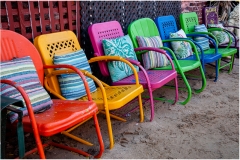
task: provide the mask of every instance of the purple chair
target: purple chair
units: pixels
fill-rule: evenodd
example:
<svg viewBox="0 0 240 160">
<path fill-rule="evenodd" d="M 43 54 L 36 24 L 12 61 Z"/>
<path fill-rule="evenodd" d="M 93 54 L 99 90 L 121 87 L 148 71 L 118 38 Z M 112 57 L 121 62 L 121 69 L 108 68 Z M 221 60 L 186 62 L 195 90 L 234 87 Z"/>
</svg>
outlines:
<svg viewBox="0 0 240 160">
<path fill-rule="evenodd" d="M 205 7 L 202 9 L 203 23 L 207 26 L 209 24 L 217 24 L 219 23 L 218 16 L 218 12 L 217 7 Z M 239 58 L 239 39 L 237 39 L 235 35 L 233 34 L 235 33 L 229 32 L 234 38 L 234 43 L 232 43 L 230 47 L 232 48 L 236 48 L 237 50 L 237 54 L 236 54 Z M 229 44 L 222 44 L 217 47 L 221 48 L 224 48 Z M 230 27 L 234 28 L 239 29 L 239 27 L 235 26 L 222 25 L 225 27 Z"/>
<path fill-rule="evenodd" d="M 142 84 L 145 89 L 148 89 L 151 107 L 151 116 L 150 121 L 152 121 L 154 117 L 154 105 L 152 92 L 156 89 L 157 89 L 163 86 L 172 80 L 176 81 L 175 82 L 175 93 L 176 93 L 174 102 L 172 103 L 174 104 L 177 102 L 178 98 L 178 92 L 177 73 L 174 67 L 173 63 L 171 59 L 164 50 L 150 47 L 144 47 L 140 48 L 136 48 L 135 51 L 146 51 L 146 50 L 150 51 L 155 51 L 160 53 L 166 55 L 170 62 L 172 66 L 172 70 L 145 70 L 138 61 L 128 59 L 132 64 L 136 65 L 141 69 L 138 73 L 140 83 Z M 88 29 L 88 31 L 90 38 L 94 51 L 94 56 L 100 56 L 105 55 L 104 52 L 102 42 L 103 39 L 113 39 L 119 37 L 124 36 L 123 30 L 122 30 L 121 26 L 118 21 L 110 21 L 108 22 L 98 23 L 91 25 Z M 113 83 L 112 85 L 123 85 L 130 84 L 134 83 L 135 79 L 133 75 Z M 99 67 L 103 76 L 110 76 L 107 65 L 107 63 L 103 62 L 99 62 Z"/>
</svg>

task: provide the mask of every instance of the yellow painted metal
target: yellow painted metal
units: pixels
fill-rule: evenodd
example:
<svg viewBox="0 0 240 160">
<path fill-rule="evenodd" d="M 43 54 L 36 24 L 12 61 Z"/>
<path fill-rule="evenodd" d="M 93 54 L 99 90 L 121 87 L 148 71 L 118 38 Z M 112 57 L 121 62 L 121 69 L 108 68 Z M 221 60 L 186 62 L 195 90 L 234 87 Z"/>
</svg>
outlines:
<svg viewBox="0 0 240 160">
<path fill-rule="evenodd" d="M 136 81 L 135 85 L 110 86 L 105 83 L 101 81 L 90 73 L 84 70 L 80 70 L 84 75 L 93 79 L 98 86 L 97 90 L 95 92 L 91 93 L 92 99 L 97 105 L 100 111 L 105 112 L 108 127 L 108 131 L 110 143 L 110 150 L 114 145 L 114 140 L 112 132 L 111 117 L 117 119 L 121 121 L 127 121 L 119 116 L 111 115 L 109 111 L 120 108 L 138 96 L 139 104 L 140 122 L 143 122 L 144 118 L 142 103 L 141 93 L 143 92 L 143 88 L 139 81 L 137 72 L 132 64 L 128 61 L 121 57 L 115 56 L 101 56 L 92 58 L 87 62 L 91 63 L 101 61 L 121 61 L 127 64 L 132 70 L 134 74 Z M 39 36 L 34 39 L 34 44 L 40 53 L 44 64 L 47 65 L 53 65 L 53 59 L 54 55 L 60 55 L 65 54 L 76 51 L 81 49 L 79 43 L 75 34 L 71 31 L 64 31 L 60 32 L 42 35 Z M 65 99 L 61 94 L 58 82 L 56 76 L 60 74 L 68 73 L 70 74 L 75 72 L 68 69 L 64 70 L 60 70 L 46 69 L 46 77 L 44 81 L 44 85 L 48 91 L 57 97 L 61 99 Z M 84 144 L 88 144 L 90 142 L 80 139 L 74 137 L 77 137 L 68 133 L 80 125 L 79 123 L 76 127 L 62 133 Z M 88 97 L 83 97 L 79 100 L 86 100 Z"/>
</svg>

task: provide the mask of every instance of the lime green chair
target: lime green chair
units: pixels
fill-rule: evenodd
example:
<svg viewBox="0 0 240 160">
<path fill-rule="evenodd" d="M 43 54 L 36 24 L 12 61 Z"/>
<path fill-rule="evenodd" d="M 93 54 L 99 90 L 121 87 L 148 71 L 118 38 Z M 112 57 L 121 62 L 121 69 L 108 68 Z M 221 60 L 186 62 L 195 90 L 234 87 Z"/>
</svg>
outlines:
<svg viewBox="0 0 240 160">
<path fill-rule="evenodd" d="M 186 104 L 190 101 L 192 94 L 192 90 L 186 77 L 185 72 L 187 72 L 198 68 L 200 71 L 201 75 L 202 85 L 200 89 L 197 89 L 193 90 L 197 93 L 201 92 L 205 89 L 206 85 L 206 80 L 199 56 L 196 54 L 196 60 L 178 60 L 175 55 L 173 51 L 170 48 L 166 47 L 159 47 L 162 49 L 166 50 L 171 57 L 172 57 L 174 64 L 174 66 L 177 72 L 182 78 L 187 88 L 188 96 L 184 101 L 183 101 L 179 103 L 184 105 Z M 160 36 L 158 29 L 155 23 L 152 19 L 148 18 L 143 18 L 133 21 L 128 27 L 128 33 L 133 43 L 135 49 L 139 47 L 136 37 L 136 36 L 151 37 L 156 36 Z M 194 52 L 197 53 L 197 51 L 196 47 L 192 41 L 188 39 L 180 38 L 173 38 L 175 39 L 170 39 L 162 40 L 163 43 L 168 43 L 172 41 L 184 41 L 189 42 L 191 46 L 194 50 Z M 169 66 L 158 68 L 153 68 L 156 70 L 162 70 L 171 69 L 171 68 L 170 64 Z M 143 52 L 136 52 L 138 58 L 141 62 L 141 54 L 145 53 L 147 51 Z"/>
<path fill-rule="evenodd" d="M 210 32 L 194 32 L 194 27 L 195 25 L 199 25 L 198 18 L 196 12 L 190 12 L 186 13 L 181 13 L 180 16 L 180 21 L 181 27 L 185 32 L 188 35 L 186 36 L 191 36 L 191 34 L 203 34 L 208 35 L 214 38 L 217 43 L 217 41 L 216 37 L 209 31 L 223 31 L 227 33 L 229 37 L 230 40 L 229 43 L 226 48 L 218 48 L 218 52 L 221 56 L 221 57 L 218 62 L 218 70 L 219 70 L 227 66 L 229 66 L 229 73 L 230 73 L 233 67 L 234 59 L 235 56 L 233 56 L 237 53 L 237 49 L 235 48 L 230 48 L 232 41 L 230 36 L 229 31 L 219 28 L 211 28 L 207 30 Z M 232 58 L 228 62 L 221 66 L 221 64 L 222 58 L 227 57 L 229 56 Z M 208 53 L 210 54 L 215 52 L 215 49 L 213 48 L 207 49 L 209 50 L 204 51 L 204 53 Z M 225 59 L 224 62 L 226 62 Z"/>
</svg>

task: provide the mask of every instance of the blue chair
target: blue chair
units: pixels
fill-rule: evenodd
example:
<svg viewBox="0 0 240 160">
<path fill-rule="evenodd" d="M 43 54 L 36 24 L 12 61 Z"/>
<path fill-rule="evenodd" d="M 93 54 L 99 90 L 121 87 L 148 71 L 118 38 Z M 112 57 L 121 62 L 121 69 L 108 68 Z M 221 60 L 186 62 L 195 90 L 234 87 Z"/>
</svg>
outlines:
<svg viewBox="0 0 240 160">
<path fill-rule="evenodd" d="M 218 53 L 218 49 L 214 39 L 213 39 L 208 36 L 200 34 L 187 34 L 187 36 L 196 37 L 203 37 L 207 38 L 214 44 L 215 48 L 214 52 L 204 52 L 202 48 L 197 42 L 193 41 L 195 45 L 199 47 L 201 52 L 198 53 L 201 61 L 204 72 L 205 74 L 205 64 L 215 62 L 215 69 L 216 73 L 215 80 L 213 81 L 217 81 L 218 77 L 218 61 L 221 57 L 221 54 Z M 162 40 L 169 39 L 170 33 L 174 33 L 178 31 L 178 30 L 175 19 L 172 15 L 170 15 L 166 16 L 156 17 L 155 22 L 157 26 L 161 36 Z M 194 53 L 193 55 L 186 58 L 186 60 L 194 60 L 196 59 L 196 55 Z M 164 43 L 164 46 L 167 47 L 171 48 L 171 44 L 169 43 Z"/>
</svg>

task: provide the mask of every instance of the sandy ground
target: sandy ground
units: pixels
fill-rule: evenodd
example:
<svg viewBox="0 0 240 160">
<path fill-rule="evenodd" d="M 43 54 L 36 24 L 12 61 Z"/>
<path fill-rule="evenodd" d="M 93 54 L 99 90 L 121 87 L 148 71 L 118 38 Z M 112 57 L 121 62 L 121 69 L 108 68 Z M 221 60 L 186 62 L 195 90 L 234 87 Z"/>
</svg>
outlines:
<svg viewBox="0 0 240 160">
<path fill-rule="evenodd" d="M 235 59 L 235 64 L 232 73 L 228 74 L 226 70 L 220 72 L 218 82 L 214 82 L 214 67 L 206 65 L 207 88 L 200 94 L 193 93 L 191 101 L 185 105 L 178 104 L 174 105 L 165 102 L 155 101 L 155 117 L 153 121 L 149 123 L 150 113 L 149 102 L 144 104 L 145 119 L 143 123 L 139 123 L 139 116 L 138 111 L 133 112 L 126 117 L 127 122 L 121 122 L 113 119 L 112 122 L 115 141 L 115 145 L 113 149 L 108 149 L 109 143 L 107 131 L 107 127 L 104 115 L 100 114 L 98 116 L 99 121 L 105 146 L 105 150 L 101 159 L 113 159 L 117 158 L 126 159 L 148 159 L 152 158 L 165 159 L 218 159 L 239 159 L 239 63 L 239 59 Z M 50 139 L 74 147 L 81 148 L 91 154 L 96 155 L 99 149 L 98 143 L 92 119 L 72 132 L 74 134 L 86 139 L 95 144 L 93 147 L 86 146 L 60 134 L 49 138 L 42 138 L 44 142 Z M 86 158 L 75 153 L 52 147 L 45 148 L 46 157 L 50 159 L 84 159 Z M 18 155 L 18 150 L 15 136 L 8 138 L 7 151 L 7 158 L 12 158 Z M 154 96 L 165 96 L 166 98 L 173 99 L 175 94 L 173 89 L 165 88 L 154 91 Z M 27 150 L 34 147 L 34 140 L 31 134 L 25 134 Z M 192 79 L 188 81 L 193 88 L 199 88 L 201 85 L 201 81 Z M 179 91 L 179 101 L 183 100 L 186 95 L 185 91 Z M 126 110 L 137 104 L 137 102 L 130 104 L 124 109 L 117 113 L 122 113 Z M 39 158 L 37 152 L 25 158 Z M 180 78 L 179 85 L 184 86 Z M 191 73 L 198 74 L 198 70 Z M 143 95 L 147 95 L 146 91 Z"/>
</svg>

